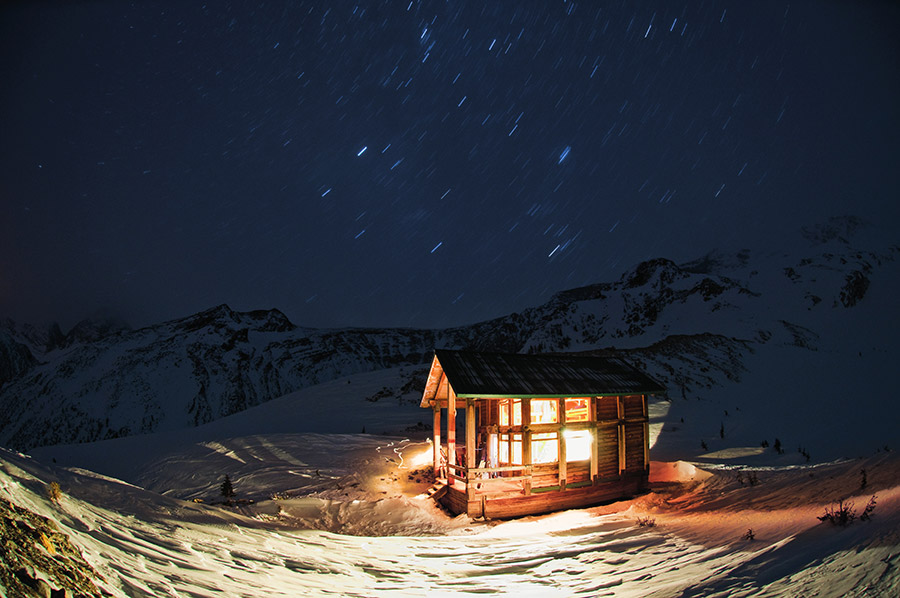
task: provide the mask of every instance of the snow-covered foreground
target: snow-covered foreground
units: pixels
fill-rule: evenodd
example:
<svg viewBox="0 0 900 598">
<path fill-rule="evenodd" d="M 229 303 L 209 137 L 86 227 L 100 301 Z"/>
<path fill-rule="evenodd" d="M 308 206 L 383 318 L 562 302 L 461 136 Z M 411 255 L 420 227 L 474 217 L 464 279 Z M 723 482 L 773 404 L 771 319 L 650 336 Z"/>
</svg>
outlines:
<svg viewBox="0 0 900 598">
<path fill-rule="evenodd" d="M 704 472 L 687 463 L 654 463 L 652 492 L 625 502 L 506 522 L 484 522 L 446 515 L 420 493 L 430 485 L 420 463 L 429 446 L 409 440 L 361 435 L 307 435 L 271 434 L 203 442 L 142 462 L 140 487 L 75 468 L 66 468 L 8 451 L 0 451 L 0 496 L 56 522 L 98 573 L 97 586 L 115 596 L 424 596 L 493 594 L 535 596 L 743 596 L 747 595 L 894 596 L 900 584 L 900 459 L 885 451 L 865 459 L 810 466 L 759 467 L 753 470 L 706 464 Z M 839 528 L 816 519 L 833 500 L 851 497 L 859 513 L 872 495 L 878 496 L 873 518 Z M 225 471 L 230 472 L 240 504 L 231 507 L 190 502 L 191 498 L 217 499 L 217 485 Z M 58 505 L 47 500 L 46 487 L 55 480 L 63 490 Z"/>
</svg>

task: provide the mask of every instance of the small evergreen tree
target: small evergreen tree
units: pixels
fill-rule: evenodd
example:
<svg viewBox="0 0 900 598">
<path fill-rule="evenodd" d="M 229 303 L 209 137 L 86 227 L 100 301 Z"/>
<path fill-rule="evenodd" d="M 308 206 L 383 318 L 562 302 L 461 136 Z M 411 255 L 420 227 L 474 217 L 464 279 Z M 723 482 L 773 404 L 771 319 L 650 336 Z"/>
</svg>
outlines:
<svg viewBox="0 0 900 598">
<path fill-rule="evenodd" d="M 232 498 L 235 494 L 232 482 L 227 474 L 226 475 L 220 487 L 220 491 L 222 496 L 226 498 Z"/>
</svg>

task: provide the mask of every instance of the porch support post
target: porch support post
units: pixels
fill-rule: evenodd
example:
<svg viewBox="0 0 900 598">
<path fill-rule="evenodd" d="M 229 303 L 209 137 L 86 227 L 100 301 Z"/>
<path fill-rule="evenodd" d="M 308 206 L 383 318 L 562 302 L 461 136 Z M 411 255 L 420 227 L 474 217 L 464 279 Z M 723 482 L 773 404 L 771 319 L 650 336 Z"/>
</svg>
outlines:
<svg viewBox="0 0 900 598">
<path fill-rule="evenodd" d="M 531 448 L 532 434 L 530 429 L 531 419 L 531 398 L 524 398 L 522 401 L 522 453 L 522 460 L 528 474 L 531 475 L 532 469 L 532 446 Z M 526 495 L 531 495 L 531 481 L 527 479 L 524 490 Z"/>
<path fill-rule="evenodd" d="M 454 391 L 450 387 L 448 394 L 448 417 L 447 428 L 448 462 L 451 465 L 456 465 L 456 396 Z M 456 472 L 447 472 L 451 474 Z"/>
<path fill-rule="evenodd" d="M 441 449 L 441 409 L 439 403 L 435 402 L 432 408 L 433 410 L 433 464 L 435 480 L 439 477 L 440 473 L 441 457 L 440 451 Z"/>
<path fill-rule="evenodd" d="M 599 475 L 598 466 L 598 433 L 596 425 L 597 417 L 597 411 L 596 406 L 597 398 L 592 396 L 589 400 L 589 420 L 592 424 L 590 429 L 591 439 L 590 464 L 590 478 L 595 484 Z"/>
<path fill-rule="evenodd" d="M 565 435 L 566 414 L 565 411 L 565 399 L 561 397 L 558 401 L 558 419 L 560 426 L 558 433 L 558 483 L 561 490 L 565 490 L 566 486 L 567 472 L 567 447 Z"/>
</svg>

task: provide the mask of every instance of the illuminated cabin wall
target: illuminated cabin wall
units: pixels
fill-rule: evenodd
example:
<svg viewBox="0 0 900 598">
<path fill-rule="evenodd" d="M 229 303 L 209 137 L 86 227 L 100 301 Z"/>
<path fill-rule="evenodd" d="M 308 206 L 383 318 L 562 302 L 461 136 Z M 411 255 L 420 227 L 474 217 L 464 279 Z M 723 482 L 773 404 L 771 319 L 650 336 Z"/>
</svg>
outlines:
<svg viewBox="0 0 900 598">
<path fill-rule="evenodd" d="M 595 446 L 597 450 L 596 474 L 599 479 L 618 477 L 621 472 L 638 472 L 646 469 L 645 427 L 639 420 L 646 418 L 646 402 L 641 395 L 630 396 L 479 400 L 479 443 L 485 447 L 484 466 L 491 467 L 525 464 L 526 449 L 530 447 L 530 462 L 534 467 L 535 487 L 556 485 L 563 477 L 569 484 L 591 480 L 591 453 Z M 561 471 L 559 464 L 562 449 L 561 434 L 565 437 L 566 468 Z"/>
</svg>

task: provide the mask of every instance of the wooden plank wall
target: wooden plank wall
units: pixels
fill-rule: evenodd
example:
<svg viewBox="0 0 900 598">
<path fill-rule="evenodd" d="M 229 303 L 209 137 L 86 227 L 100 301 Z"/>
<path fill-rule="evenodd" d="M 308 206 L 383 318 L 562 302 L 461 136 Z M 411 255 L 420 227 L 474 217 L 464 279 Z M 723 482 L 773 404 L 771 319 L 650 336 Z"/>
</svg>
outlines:
<svg viewBox="0 0 900 598">
<path fill-rule="evenodd" d="M 627 421 L 625 425 L 625 472 L 642 472 L 645 468 L 645 427 L 642 419 L 645 415 L 643 397 L 639 395 L 623 397 L 624 403 L 624 413 L 627 420 L 639 420 L 637 421 Z"/>
<path fill-rule="evenodd" d="M 597 475 L 602 479 L 615 477 L 619 475 L 619 434 L 618 425 L 614 423 L 603 426 L 597 426 Z"/>
<path fill-rule="evenodd" d="M 596 402 L 596 410 L 598 423 L 596 432 L 597 465 L 599 480 L 619 476 L 618 439 L 618 404 L 617 397 L 597 397 Z"/>
</svg>

